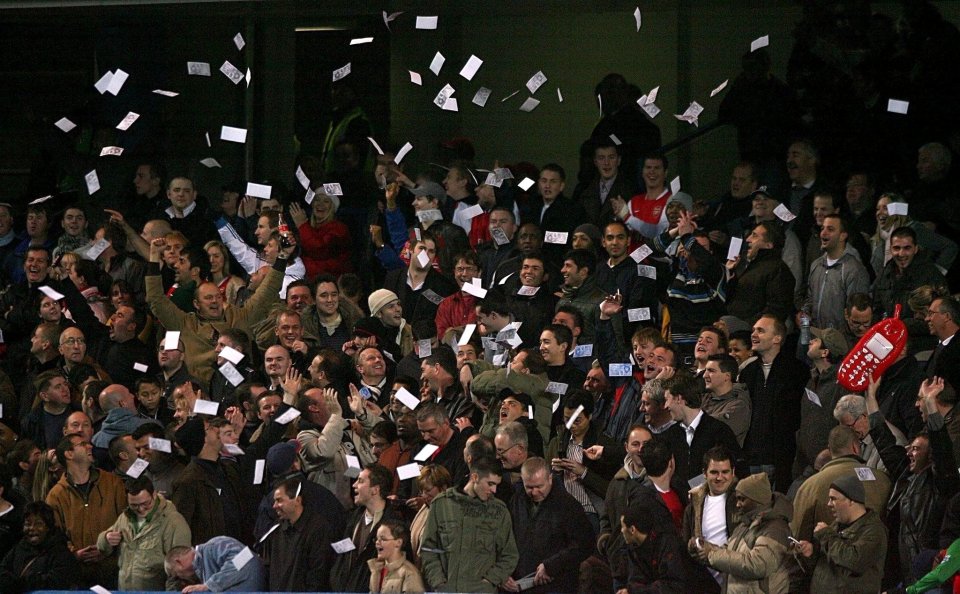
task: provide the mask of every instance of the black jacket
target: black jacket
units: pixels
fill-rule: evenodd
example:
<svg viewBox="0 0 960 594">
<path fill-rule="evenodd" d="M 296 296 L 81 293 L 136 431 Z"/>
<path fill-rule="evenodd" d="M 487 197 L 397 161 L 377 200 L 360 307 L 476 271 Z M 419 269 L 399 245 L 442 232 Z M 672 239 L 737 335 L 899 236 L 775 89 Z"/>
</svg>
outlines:
<svg viewBox="0 0 960 594">
<path fill-rule="evenodd" d="M 687 444 L 685 427 L 680 423 L 673 424 L 664 434 L 669 444 L 675 460 L 675 473 L 682 481 L 687 482 L 695 476 L 702 474 L 702 462 L 704 454 L 710 449 L 716 446 L 723 446 L 731 455 L 737 468 L 737 476 L 746 476 L 746 469 L 742 463 L 742 456 L 740 447 L 734 434 L 728 425 L 704 412 L 696 429 L 691 444 Z"/>
<path fill-rule="evenodd" d="M 712 594 L 720 592 L 720 586 L 704 568 L 696 564 L 689 556 L 684 545 L 674 529 L 659 529 L 654 527 L 640 546 L 628 545 L 630 568 L 627 589 L 630 594 L 689 594 L 695 592 L 699 594 Z"/>
<path fill-rule="evenodd" d="M 403 508 L 403 502 L 396 502 L 388 500 L 380 521 L 369 526 L 369 535 L 360 547 L 346 553 L 337 554 L 330 573 L 330 583 L 332 591 L 343 592 L 369 592 L 370 571 L 366 561 L 376 557 L 375 539 L 377 530 L 382 522 L 389 519 L 396 520 L 408 525 L 409 519 Z M 345 530 L 338 536 L 333 536 L 334 542 L 343 538 L 353 539 L 355 531 L 360 523 L 364 521 L 365 508 L 361 506 L 351 511 L 347 517 Z"/>
<path fill-rule="evenodd" d="M 440 273 L 430 268 L 420 289 L 415 291 L 408 286 L 407 279 L 408 268 L 400 268 L 389 272 L 384 281 L 384 288 L 391 290 L 397 295 L 402 306 L 403 318 L 410 324 L 420 320 L 434 320 L 440 301 L 458 290 L 456 283 Z"/>
<path fill-rule="evenodd" d="M 554 482 L 554 486 L 544 500 L 533 510 L 531 501 L 524 489 L 516 490 L 509 504 L 514 535 L 520 556 L 518 564 L 512 575 L 514 579 L 522 578 L 536 571 L 539 564 L 544 563 L 547 574 L 554 580 L 550 583 L 527 591 L 534 593 L 559 592 L 574 593 L 578 591 L 579 566 L 592 552 L 592 529 L 580 503 Z"/>
<path fill-rule="evenodd" d="M 757 320 L 761 314 L 771 314 L 783 320 L 790 315 L 794 307 L 794 291 L 796 279 L 783 261 L 779 250 L 759 250 L 757 257 L 752 261 L 748 262 L 742 257 L 727 285 L 727 312 L 750 323 Z"/>
<path fill-rule="evenodd" d="M 71 589 L 77 585 L 76 581 L 79 577 L 80 567 L 73 554 L 69 551 L 65 537 L 57 528 L 51 526 L 51 531 L 45 540 L 35 547 L 22 540 L 5 556 L 0 564 L 0 582 L 3 586 L 3 591 L 10 594 L 47 589 Z"/>
</svg>

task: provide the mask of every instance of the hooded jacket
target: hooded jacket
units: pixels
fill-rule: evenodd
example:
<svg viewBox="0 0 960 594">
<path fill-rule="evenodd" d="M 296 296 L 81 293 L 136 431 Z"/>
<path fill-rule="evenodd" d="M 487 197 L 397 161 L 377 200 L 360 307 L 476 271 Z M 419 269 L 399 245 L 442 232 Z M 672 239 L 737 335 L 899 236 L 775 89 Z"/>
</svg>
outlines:
<svg viewBox="0 0 960 594">
<path fill-rule="evenodd" d="M 787 593 L 789 584 L 788 565 L 785 561 L 788 555 L 790 530 L 788 525 L 792 515 L 792 505 L 781 493 L 774 493 L 772 503 L 744 515 L 731 534 L 725 547 L 712 550 L 708 555 L 710 565 L 726 575 L 725 594 L 760 594 Z"/>
<path fill-rule="evenodd" d="M 427 583 L 436 591 L 459 592 L 496 592 L 498 587 L 515 569 L 520 558 L 513 533 L 511 517 L 505 504 L 493 496 L 484 502 L 454 487 L 443 492 L 433 500 L 422 539 L 421 553 L 423 573 Z"/>
<path fill-rule="evenodd" d="M 106 556 L 112 555 L 116 547 L 111 546 L 106 539 L 107 532 L 118 531 L 122 534 L 122 541 L 119 547 L 119 588 L 123 590 L 164 590 L 168 581 L 164 568 L 164 557 L 174 546 L 191 546 L 191 533 L 186 521 L 171 502 L 157 494 L 155 507 L 139 530 L 135 529 L 134 516 L 129 510 L 120 515 L 110 528 L 100 533 L 97 542 L 97 548 Z"/>
</svg>

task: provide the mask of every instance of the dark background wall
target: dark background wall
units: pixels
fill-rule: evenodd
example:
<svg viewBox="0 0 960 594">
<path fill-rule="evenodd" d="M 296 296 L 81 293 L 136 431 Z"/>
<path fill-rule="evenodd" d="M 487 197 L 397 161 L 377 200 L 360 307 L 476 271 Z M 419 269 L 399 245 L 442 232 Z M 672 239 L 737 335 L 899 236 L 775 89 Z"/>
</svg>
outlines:
<svg viewBox="0 0 960 594">
<path fill-rule="evenodd" d="M 437 157 L 437 141 L 461 134 L 474 138 L 481 167 L 500 161 L 561 162 L 571 173 L 577 170 L 577 148 L 600 117 L 593 86 L 608 72 L 619 72 L 646 91 L 659 84 L 661 113 L 656 119 L 666 143 L 695 130 L 672 117 L 695 99 L 706 108 L 700 124 L 714 120 L 721 96 L 709 99 L 709 90 L 738 74 L 740 58 L 752 39 L 768 34 L 774 73 L 783 79 L 796 21 L 803 15 L 799 1 L 654 0 L 643 3 L 643 26 L 637 34 L 632 13 L 637 2 L 513 2 L 502 0 L 478 3 L 448 2 L 325 2 L 277 0 L 255 2 L 89 2 L 11 1 L 0 6 L 0 199 L 19 202 L 59 189 L 82 186 L 82 174 L 96 167 L 106 194 L 129 193 L 134 164 L 145 156 L 160 154 L 170 170 L 193 175 L 209 195 L 230 179 L 264 179 L 292 186 L 296 155 L 314 151 L 322 139 L 327 94 L 332 70 L 351 61 L 353 83 L 382 143 L 413 143 L 407 166 L 416 171 Z M 680 174 L 687 192 L 712 197 L 724 188 L 736 155 L 735 134 L 729 127 L 708 135 L 673 155 L 672 173 Z M 119 67 L 132 74 L 118 97 L 97 94 L 92 84 L 105 72 Z M 530 114 L 517 109 L 528 95 L 523 83 L 540 69 L 549 80 L 535 95 L 542 103 Z M 430 102 L 446 82 L 457 88 L 460 112 L 443 112 Z M 252 74 L 252 84 L 233 85 L 218 69 L 225 59 Z M 218 140 L 222 124 L 250 129 L 245 146 Z M 473 82 L 456 74 L 472 53 L 485 60 Z M 210 62 L 212 77 L 187 76 L 186 61 Z M 437 31 L 414 30 L 416 15 L 439 15 Z M 938 2 L 937 6 L 952 23 L 960 22 L 960 2 Z M 474 93 L 482 85 L 494 91 L 485 108 L 470 104 Z M 142 115 L 127 133 L 113 128 L 129 110 Z M 439 77 L 432 75 L 427 65 L 438 50 L 448 58 Z M 51 125 L 65 115 L 80 126 L 66 135 Z M 98 157 L 101 145 L 124 146 L 124 157 Z M 897 16 L 898 2 L 873 3 L 874 9 Z M 380 14 L 383 10 L 404 12 L 387 29 Z M 223 168 L 208 169 L 198 162 L 205 157 L 215 157 Z M 373 44 L 348 46 L 350 38 L 374 36 Z M 410 84 L 409 69 L 421 73 L 423 87 Z M 240 31 L 248 45 L 239 51 L 231 40 Z M 181 94 L 173 99 L 151 93 L 157 87 Z M 519 88 L 522 92 L 504 103 L 500 100 Z"/>
</svg>

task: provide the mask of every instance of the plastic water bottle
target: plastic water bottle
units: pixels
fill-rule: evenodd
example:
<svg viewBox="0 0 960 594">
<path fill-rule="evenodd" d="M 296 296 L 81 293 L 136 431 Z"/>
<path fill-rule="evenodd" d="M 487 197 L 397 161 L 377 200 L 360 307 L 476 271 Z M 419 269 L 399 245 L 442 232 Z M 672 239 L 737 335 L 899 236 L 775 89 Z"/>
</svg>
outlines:
<svg viewBox="0 0 960 594">
<path fill-rule="evenodd" d="M 811 319 L 807 313 L 801 311 L 800 316 L 800 344 L 807 345 L 810 343 L 811 337 L 810 327 Z"/>
</svg>

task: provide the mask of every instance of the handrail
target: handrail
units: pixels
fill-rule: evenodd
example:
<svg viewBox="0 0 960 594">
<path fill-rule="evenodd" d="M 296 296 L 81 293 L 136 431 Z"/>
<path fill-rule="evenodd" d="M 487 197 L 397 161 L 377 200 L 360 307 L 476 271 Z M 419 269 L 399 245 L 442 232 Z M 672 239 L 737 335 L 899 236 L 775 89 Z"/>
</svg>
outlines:
<svg viewBox="0 0 960 594">
<path fill-rule="evenodd" d="M 687 145 L 693 141 L 724 126 L 731 125 L 727 122 L 723 122 L 716 120 L 702 127 L 698 127 L 696 131 L 688 135 L 661 146 L 658 152 L 665 154 L 671 153 Z"/>
</svg>

